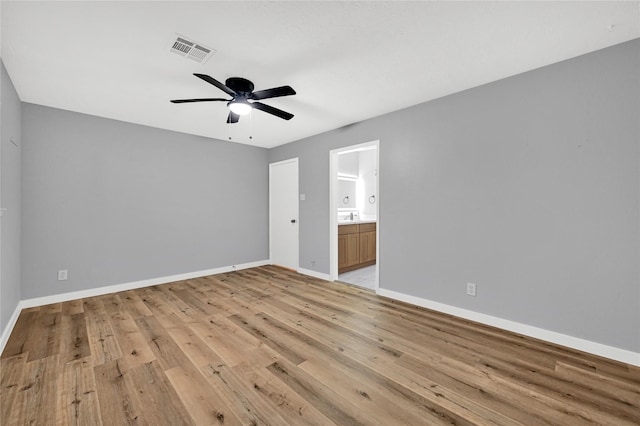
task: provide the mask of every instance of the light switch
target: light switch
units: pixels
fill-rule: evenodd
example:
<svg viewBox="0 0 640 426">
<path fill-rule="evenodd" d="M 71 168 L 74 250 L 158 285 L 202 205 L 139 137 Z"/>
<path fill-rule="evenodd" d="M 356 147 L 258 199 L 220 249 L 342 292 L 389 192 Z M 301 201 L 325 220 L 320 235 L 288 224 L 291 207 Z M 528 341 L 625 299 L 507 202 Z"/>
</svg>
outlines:
<svg viewBox="0 0 640 426">
<path fill-rule="evenodd" d="M 305 201 L 306 197 L 305 194 L 300 194 L 300 199 L 301 201 Z"/>
</svg>

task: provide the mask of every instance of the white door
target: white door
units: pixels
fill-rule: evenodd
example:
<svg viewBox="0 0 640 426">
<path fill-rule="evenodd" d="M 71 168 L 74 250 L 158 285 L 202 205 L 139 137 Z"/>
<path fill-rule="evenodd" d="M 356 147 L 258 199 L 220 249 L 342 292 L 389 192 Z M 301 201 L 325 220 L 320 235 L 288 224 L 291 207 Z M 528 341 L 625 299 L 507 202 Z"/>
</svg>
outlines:
<svg viewBox="0 0 640 426">
<path fill-rule="evenodd" d="M 296 270 L 298 269 L 299 253 L 298 232 L 298 158 L 269 164 L 269 182 L 270 260 L 272 264 Z"/>
</svg>

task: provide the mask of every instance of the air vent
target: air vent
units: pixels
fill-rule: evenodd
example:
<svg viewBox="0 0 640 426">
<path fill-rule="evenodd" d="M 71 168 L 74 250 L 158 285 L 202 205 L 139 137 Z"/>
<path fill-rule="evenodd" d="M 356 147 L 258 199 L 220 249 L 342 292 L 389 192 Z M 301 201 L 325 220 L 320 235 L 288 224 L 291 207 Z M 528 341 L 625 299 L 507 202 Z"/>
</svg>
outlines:
<svg viewBox="0 0 640 426">
<path fill-rule="evenodd" d="M 169 50 L 174 53 L 203 64 L 216 52 L 213 49 L 206 47 L 199 43 L 178 34 L 177 37 L 173 40 Z"/>
</svg>

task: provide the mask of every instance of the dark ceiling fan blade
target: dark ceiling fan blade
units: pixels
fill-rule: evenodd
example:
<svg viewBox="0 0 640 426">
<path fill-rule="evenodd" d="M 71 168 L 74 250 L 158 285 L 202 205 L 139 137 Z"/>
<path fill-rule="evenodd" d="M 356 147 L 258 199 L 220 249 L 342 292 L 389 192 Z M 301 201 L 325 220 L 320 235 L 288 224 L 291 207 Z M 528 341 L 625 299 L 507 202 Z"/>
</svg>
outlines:
<svg viewBox="0 0 640 426">
<path fill-rule="evenodd" d="M 235 96 L 236 94 L 237 93 L 222 83 L 207 75 L 202 74 L 194 73 L 195 76 L 217 87 L 218 88 L 231 96 Z"/>
<path fill-rule="evenodd" d="M 294 115 L 274 107 L 264 104 L 260 102 L 253 102 L 251 104 L 253 108 L 260 110 L 286 120 L 289 120 L 294 117 Z"/>
<path fill-rule="evenodd" d="M 201 98 L 199 99 L 188 99 L 172 100 L 169 102 L 176 103 L 186 103 L 199 102 L 220 101 L 229 101 L 228 99 L 218 98 Z"/>
<path fill-rule="evenodd" d="M 294 95 L 296 94 L 295 90 L 289 86 L 282 86 L 279 87 L 257 91 L 253 92 L 250 98 L 254 100 L 260 100 L 270 98 Z"/>
<path fill-rule="evenodd" d="M 227 123 L 237 123 L 239 120 L 239 115 L 234 113 L 230 111 L 227 119 Z"/>
</svg>

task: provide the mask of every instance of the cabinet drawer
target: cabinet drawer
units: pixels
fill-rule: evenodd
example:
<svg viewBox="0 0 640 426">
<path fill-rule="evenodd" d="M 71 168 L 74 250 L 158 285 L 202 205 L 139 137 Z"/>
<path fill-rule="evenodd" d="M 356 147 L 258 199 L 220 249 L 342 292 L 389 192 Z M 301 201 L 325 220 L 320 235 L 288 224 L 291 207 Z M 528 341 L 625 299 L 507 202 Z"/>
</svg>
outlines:
<svg viewBox="0 0 640 426">
<path fill-rule="evenodd" d="M 359 232 L 364 232 L 375 231 L 376 229 L 376 223 L 367 223 L 365 224 L 359 224 Z"/>
<path fill-rule="evenodd" d="M 353 234 L 358 232 L 358 224 L 352 224 L 348 225 L 339 225 L 338 228 L 338 235 L 351 234 Z"/>
</svg>

